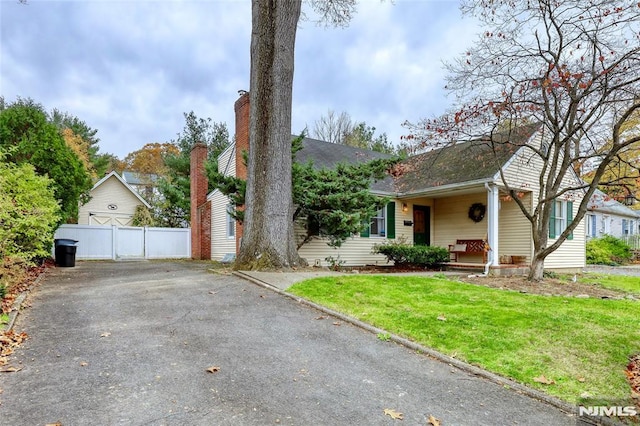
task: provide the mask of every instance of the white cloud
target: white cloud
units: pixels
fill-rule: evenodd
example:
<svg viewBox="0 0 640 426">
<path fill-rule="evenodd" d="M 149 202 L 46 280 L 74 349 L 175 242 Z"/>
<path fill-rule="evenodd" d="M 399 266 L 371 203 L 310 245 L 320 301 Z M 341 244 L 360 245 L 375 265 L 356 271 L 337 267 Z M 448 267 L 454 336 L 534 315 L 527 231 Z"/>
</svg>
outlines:
<svg viewBox="0 0 640 426">
<path fill-rule="evenodd" d="M 249 89 L 251 14 L 249 1 L 43 1 L 31 0 L 27 6 L 3 1 L 0 19 L 0 93 L 10 102 L 18 96 L 32 98 L 49 109 L 57 108 L 75 115 L 97 130 L 102 152 L 111 152 L 122 157 L 147 143 L 169 141 L 184 127 L 183 113 L 193 110 L 198 116 L 226 122 L 232 134 L 234 129 L 233 105 L 240 89 Z M 406 119 L 414 120 L 444 110 L 442 60 L 463 51 L 475 27 L 460 20 L 456 2 L 447 1 L 398 1 L 362 1 L 351 25 L 344 29 L 318 27 L 310 22 L 302 22 L 298 31 L 294 88 L 293 131 L 298 132 L 331 109 L 348 112 L 354 120 L 365 121 L 396 141 L 404 131 L 399 125 Z"/>
</svg>

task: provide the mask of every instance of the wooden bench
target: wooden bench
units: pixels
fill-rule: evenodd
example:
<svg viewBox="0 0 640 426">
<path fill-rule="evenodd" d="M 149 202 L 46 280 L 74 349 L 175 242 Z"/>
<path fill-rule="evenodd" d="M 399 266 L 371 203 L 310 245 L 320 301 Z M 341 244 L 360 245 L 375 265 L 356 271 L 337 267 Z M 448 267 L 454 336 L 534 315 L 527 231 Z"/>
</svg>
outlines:
<svg viewBox="0 0 640 426">
<path fill-rule="evenodd" d="M 487 256 L 488 246 L 484 240 L 480 239 L 458 239 L 455 244 L 449 246 L 449 252 L 452 256 L 451 261 L 454 262 L 459 262 L 459 255 L 482 255 L 482 260 L 483 264 L 487 262 Z"/>
</svg>

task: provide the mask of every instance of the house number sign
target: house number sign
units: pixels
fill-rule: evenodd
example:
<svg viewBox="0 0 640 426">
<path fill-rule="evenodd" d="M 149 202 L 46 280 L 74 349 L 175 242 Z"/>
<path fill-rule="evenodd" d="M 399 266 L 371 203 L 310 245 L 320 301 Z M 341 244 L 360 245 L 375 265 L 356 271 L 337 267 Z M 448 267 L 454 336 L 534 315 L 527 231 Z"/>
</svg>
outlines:
<svg viewBox="0 0 640 426">
<path fill-rule="evenodd" d="M 110 210 L 117 210 L 118 208 L 119 207 L 115 204 L 110 204 L 106 207 Z"/>
</svg>

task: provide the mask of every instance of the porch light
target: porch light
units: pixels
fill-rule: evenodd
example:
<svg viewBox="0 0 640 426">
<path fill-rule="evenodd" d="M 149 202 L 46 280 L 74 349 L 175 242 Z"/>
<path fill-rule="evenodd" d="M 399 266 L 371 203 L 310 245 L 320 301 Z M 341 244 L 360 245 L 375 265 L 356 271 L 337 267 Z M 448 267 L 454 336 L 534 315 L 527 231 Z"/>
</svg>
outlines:
<svg viewBox="0 0 640 426">
<path fill-rule="evenodd" d="M 408 210 L 408 204 L 403 202 L 402 205 L 402 210 L 403 212 L 407 212 Z"/>
<path fill-rule="evenodd" d="M 633 205 L 635 201 L 635 198 L 633 194 L 630 193 L 626 195 L 623 201 L 624 203 L 624 205 L 629 206 Z"/>
</svg>

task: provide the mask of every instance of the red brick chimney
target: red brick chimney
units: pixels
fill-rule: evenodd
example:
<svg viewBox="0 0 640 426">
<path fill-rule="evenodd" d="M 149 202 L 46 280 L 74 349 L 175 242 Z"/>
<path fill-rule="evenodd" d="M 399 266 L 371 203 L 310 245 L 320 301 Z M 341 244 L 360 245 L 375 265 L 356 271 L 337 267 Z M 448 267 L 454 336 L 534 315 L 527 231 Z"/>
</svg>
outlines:
<svg viewBox="0 0 640 426">
<path fill-rule="evenodd" d="M 198 143 L 193 146 L 190 156 L 190 185 L 191 249 L 192 259 L 202 260 L 205 259 L 211 259 L 211 205 L 206 201 L 208 186 L 208 182 L 205 170 L 205 163 L 207 159 L 208 150 L 206 144 Z"/>
<path fill-rule="evenodd" d="M 249 119 L 250 115 L 249 92 L 244 92 L 234 105 L 235 117 L 235 155 L 236 177 L 247 179 L 247 168 L 243 158 L 243 152 L 249 152 Z M 240 223 L 236 223 L 236 253 L 239 253 L 240 243 L 243 233 L 243 227 Z"/>
</svg>

